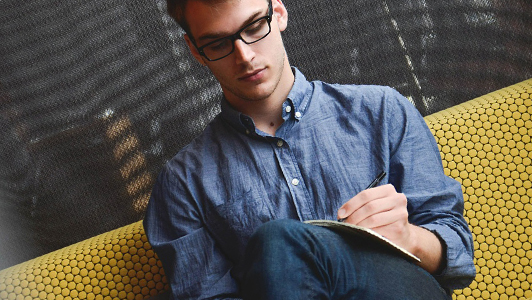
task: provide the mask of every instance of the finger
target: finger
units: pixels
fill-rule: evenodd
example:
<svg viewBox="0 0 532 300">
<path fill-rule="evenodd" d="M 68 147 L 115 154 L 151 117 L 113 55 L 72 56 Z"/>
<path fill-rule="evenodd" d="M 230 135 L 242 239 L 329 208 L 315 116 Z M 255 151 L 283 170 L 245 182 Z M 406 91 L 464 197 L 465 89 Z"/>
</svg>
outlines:
<svg viewBox="0 0 532 300">
<path fill-rule="evenodd" d="M 368 202 L 356 210 L 348 217 L 347 221 L 353 224 L 358 225 L 364 220 L 371 217 L 371 216 L 386 212 L 396 208 L 398 202 L 396 199 L 396 194 L 391 196 L 387 196 L 383 198 L 379 198 Z"/>
<path fill-rule="evenodd" d="M 404 209 L 391 209 L 393 210 L 384 211 L 370 216 L 355 225 L 363 227 L 372 229 L 378 231 L 386 232 L 387 231 L 392 231 L 394 234 L 391 236 L 395 235 L 397 228 L 396 226 L 402 224 L 408 224 L 408 212 Z"/>
<path fill-rule="evenodd" d="M 346 218 L 361 207 L 367 204 L 367 203 L 376 199 L 385 197 L 392 194 L 396 194 L 396 191 L 392 184 L 385 184 L 387 185 L 380 186 L 373 188 L 364 190 L 352 198 L 342 205 L 338 211 L 338 219 Z"/>
</svg>

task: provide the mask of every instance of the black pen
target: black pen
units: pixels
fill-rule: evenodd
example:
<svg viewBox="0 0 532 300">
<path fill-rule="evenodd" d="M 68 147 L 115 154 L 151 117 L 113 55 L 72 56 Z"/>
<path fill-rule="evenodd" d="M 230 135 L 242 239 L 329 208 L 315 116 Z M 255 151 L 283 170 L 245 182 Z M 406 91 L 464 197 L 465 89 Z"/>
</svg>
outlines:
<svg viewBox="0 0 532 300">
<path fill-rule="evenodd" d="M 384 171 L 382 171 L 368 186 L 366 189 L 369 189 L 374 187 L 378 185 L 382 179 L 386 176 L 386 172 Z M 350 216 L 347 216 L 347 217 L 339 219 L 338 218 L 338 222 L 343 222 Z"/>
</svg>

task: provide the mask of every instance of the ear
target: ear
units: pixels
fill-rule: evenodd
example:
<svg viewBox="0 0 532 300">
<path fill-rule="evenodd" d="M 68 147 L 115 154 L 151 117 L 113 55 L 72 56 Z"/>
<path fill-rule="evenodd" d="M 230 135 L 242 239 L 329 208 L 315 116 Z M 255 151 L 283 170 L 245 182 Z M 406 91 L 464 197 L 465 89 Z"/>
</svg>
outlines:
<svg viewBox="0 0 532 300">
<path fill-rule="evenodd" d="M 184 37 L 187 44 L 192 54 L 198 62 L 204 66 L 206 66 L 206 64 L 204 58 L 198 51 L 194 44 L 192 42 L 189 36 L 185 33 Z"/>
<path fill-rule="evenodd" d="M 285 30 L 287 26 L 288 18 L 288 13 L 282 1 L 283 0 L 272 0 L 273 14 L 273 18 L 277 19 L 278 26 L 281 32 Z"/>
</svg>

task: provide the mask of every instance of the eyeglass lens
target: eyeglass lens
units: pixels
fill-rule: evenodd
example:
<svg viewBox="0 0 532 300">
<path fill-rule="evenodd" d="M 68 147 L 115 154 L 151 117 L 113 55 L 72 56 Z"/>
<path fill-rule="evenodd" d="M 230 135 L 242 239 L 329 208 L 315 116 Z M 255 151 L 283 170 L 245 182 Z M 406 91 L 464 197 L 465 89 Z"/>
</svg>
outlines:
<svg viewBox="0 0 532 300">
<path fill-rule="evenodd" d="M 226 37 L 216 41 L 210 43 L 202 47 L 204 55 L 210 60 L 215 60 L 220 59 L 232 53 L 234 49 L 234 41 L 239 38 L 243 40 L 246 44 L 251 44 L 256 42 L 262 39 L 267 36 L 270 32 L 270 26 L 268 17 L 262 17 L 243 28 L 240 32 L 233 36 Z"/>
</svg>

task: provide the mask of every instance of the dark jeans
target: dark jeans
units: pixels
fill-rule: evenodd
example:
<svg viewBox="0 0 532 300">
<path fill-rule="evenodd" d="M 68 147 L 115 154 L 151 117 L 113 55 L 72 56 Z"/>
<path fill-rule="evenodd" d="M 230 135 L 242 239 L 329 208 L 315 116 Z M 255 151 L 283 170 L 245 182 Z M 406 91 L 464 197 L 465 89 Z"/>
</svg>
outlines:
<svg viewBox="0 0 532 300">
<path fill-rule="evenodd" d="M 367 241 L 360 240 L 320 227 L 306 224 L 293 220 L 277 220 L 265 224 L 253 235 L 247 248 L 245 257 L 242 262 L 234 271 L 234 276 L 238 278 L 244 299 L 272 299 L 276 300 L 283 299 L 376 299 L 383 300 L 418 299 L 422 300 L 451 299 L 429 273 L 416 265 L 394 254 L 383 250 Z"/>
</svg>

